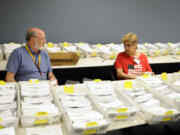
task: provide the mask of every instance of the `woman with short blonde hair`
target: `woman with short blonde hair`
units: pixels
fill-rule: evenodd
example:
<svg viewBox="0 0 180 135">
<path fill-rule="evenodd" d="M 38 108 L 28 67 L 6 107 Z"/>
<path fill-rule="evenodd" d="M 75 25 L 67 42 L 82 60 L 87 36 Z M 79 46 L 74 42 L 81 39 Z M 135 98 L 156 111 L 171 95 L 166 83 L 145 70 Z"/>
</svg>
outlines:
<svg viewBox="0 0 180 135">
<path fill-rule="evenodd" d="M 121 40 L 124 46 L 125 51 L 118 54 L 118 55 L 115 62 L 115 66 L 117 74 L 117 79 L 135 79 L 137 75 L 142 75 L 146 72 L 151 72 L 149 73 L 155 74 L 153 73 L 148 61 L 147 56 L 142 53 L 136 51 L 137 49 L 138 42 L 138 38 L 136 34 L 132 33 L 128 33 L 124 35 Z"/>
</svg>

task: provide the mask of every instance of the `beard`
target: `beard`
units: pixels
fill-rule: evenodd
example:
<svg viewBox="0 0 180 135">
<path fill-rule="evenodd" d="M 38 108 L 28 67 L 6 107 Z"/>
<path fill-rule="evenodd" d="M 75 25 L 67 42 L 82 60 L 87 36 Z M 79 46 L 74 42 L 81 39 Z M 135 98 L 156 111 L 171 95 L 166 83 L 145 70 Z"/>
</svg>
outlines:
<svg viewBox="0 0 180 135">
<path fill-rule="evenodd" d="M 40 43 L 39 45 L 36 39 L 34 48 L 40 51 L 41 49 L 42 51 L 43 47 L 41 47 Z"/>
</svg>

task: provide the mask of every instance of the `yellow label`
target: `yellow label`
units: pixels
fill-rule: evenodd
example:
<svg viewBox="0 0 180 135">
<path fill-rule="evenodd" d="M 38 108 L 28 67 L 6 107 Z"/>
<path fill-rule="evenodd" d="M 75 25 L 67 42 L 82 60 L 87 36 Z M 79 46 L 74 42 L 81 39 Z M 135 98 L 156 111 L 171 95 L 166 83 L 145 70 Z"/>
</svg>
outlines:
<svg viewBox="0 0 180 135">
<path fill-rule="evenodd" d="M 75 53 L 79 56 L 80 56 L 80 53 Z"/>
<path fill-rule="evenodd" d="M 114 52 L 112 52 L 110 58 L 113 59 L 116 57 L 116 53 Z"/>
<path fill-rule="evenodd" d="M 167 73 L 165 72 L 161 74 L 161 79 L 164 80 L 168 80 L 167 77 Z"/>
<path fill-rule="evenodd" d="M 0 121 L 2 121 L 2 118 L 0 118 Z"/>
<path fill-rule="evenodd" d="M 166 115 L 173 114 L 173 111 L 168 111 L 164 114 Z"/>
<path fill-rule="evenodd" d="M 81 45 L 84 43 L 82 42 L 77 43 Z"/>
<path fill-rule="evenodd" d="M 33 80 L 31 79 L 30 78 L 29 83 L 39 83 L 39 80 L 35 79 L 37 80 Z"/>
<path fill-rule="evenodd" d="M 101 82 L 103 80 L 99 79 L 95 79 L 92 81 L 97 82 Z"/>
<path fill-rule="evenodd" d="M 5 127 L 1 126 L 0 125 L 0 129 L 3 129 Z"/>
<path fill-rule="evenodd" d="M 69 94 L 74 93 L 74 85 L 70 86 L 64 86 L 64 93 L 65 93 Z"/>
<path fill-rule="evenodd" d="M 127 112 L 128 110 L 128 108 L 121 108 L 117 109 L 117 112 Z"/>
<path fill-rule="evenodd" d="M 150 76 L 148 74 L 144 74 L 143 77 L 148 78 Z"/>
<path fill-rule="evenodd" d="M 177 54 L 180 54 L 180 50 L 178 50 Z"/>
<path fill-rule="evenodd" d="M 109 43 L 112 45 L 114 45 L 114 43 Z"/>
<path fill-rule="evenodd" d="M 48 114 L 48 112 L 37 112 L 36 114 L 37 118 L 39 116 L 47 116 Z"/>
<path fill-rule="evenodd" d="M 96 53 L 91 53 L 92 56 L 96 56 L 98 54 Z"/>
<path fill-rule="evenodd" d="M 168 41 L 168 45 L 171 45 L 173 43 L 169 42 Z"/>
<path fill-rule="evenodd" d="M 97 44 L 97 47 L 101 47 L 102 45 L 101 44 Z"/>
<path fill-rule="evenodd" d="M 37 124 L 44 124 L 48 123 L 48 120 L 35 120 L 34 123 Z"/>
<path fill-rule="evenodd" d="M 5 85 L 6 84 L 5 81 L 0 80 L 0 85 Z"/>
<path fill-rule="evenodd" d="M 127 119 L 127 115 L 122 115 L 120 116 L 116 116 L 116 119 L 120 120 L 125 119 Z"/>
<path fill-rule="evenodd" d="M 86 124 L 87 127 L 92 126 L 94 126 L 98 124 L 98 122 L 90 122 Z"/>
<path fill-rule="evenodd" d="M 178 72 L 180 75 L 180 70 Z"/>
<path fill-rule="evenodd" d="M 173 118 L 171 117 L 167 117 L 162 119 L 163 122 L 169 121 Z"/>
<path fill-rule="evenodd" d="M 132 89 L 132 81 L 125 81 L 124 86 L 125 89 Z"/>
<path fill-rule="evenodd" d="M 63 44 L 64 47 L 68 47 L 69 45 L 69 43 L 65 42 Z"/>
<path fill-rule="evenodd" d="M 84 135 L 94 134 L 98 131 L 94 130 L 88 130 L 84 132 Z"/>
<path fill-rule="evenodd" d="M 48 42 L 47 46 L 50 48 L 54 47 L 53 46 L 53 43 L 52 42 Z"/>
<path fill-rule="evenodd" d="M 8 44 L 15 44 L 15 42 L 11 42 Z"/>
</svg>

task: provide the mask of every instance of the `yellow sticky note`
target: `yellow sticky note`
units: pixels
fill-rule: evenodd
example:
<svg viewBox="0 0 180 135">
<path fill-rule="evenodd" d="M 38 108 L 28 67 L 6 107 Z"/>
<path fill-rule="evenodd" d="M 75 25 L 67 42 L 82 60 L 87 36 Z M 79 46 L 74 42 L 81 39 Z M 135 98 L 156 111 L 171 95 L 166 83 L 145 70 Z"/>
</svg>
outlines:
<svg viewBox="0 0 180 135">
<path fill-rule="evenodd" d="M 116 119 L 120 120 L 125 119 L 127 119 L 127 115 L 122 115 L 120 116 L 116 116 Z"/>
<path fill-rule="evenodd" d="M 94 126 L 98 124 L 98 122 L 90 122 L 86 124 L 86 127 L 93 126 Z"/>
<path fill-rule="evenodd" d="M 2 121 L 2 118 L 0 118 L 0 121 Z"/>
<path fill-rule="evenodd" d="M 8 44 L 15 44 L 15 42 L 11 42 Z"/>
<path fill-rule="evenodd" d="M 5 127 L 1 126 L 0 125 L 0 129 L 3 129 Z"/>
<path fill-rule="evenodd" d="M 161 79 L 164 80 L 168 80 L 167 77 L 167 73 L 165 72 L 163 73 L 161 73 Z"/>
<path fill-rule="evenodd" d="M 159 56 L 160 54 L 160 50 L 156 50 L 155 53 L 156 56 Z"/>
<path fill-rule="evenodd" d="M 103 80 L 99 79 L 95 79 L 92 81 L 97 82 L 101 82 Z"/>
<path fill-rule="evenodd" d="M 74 85 L 70 85 L 72 86 L 64 86 L 64 93 L 70 94 L 74 93 Z"/>
<path fill-rule="evenodd" d="M 68 47 L 69 45 L 69 43 L 65 42 L 63 44 L 64 47 Z"/>
<path fill-rule="evenodd" d="M 178 72 L 180 75 L 180 70 Z"/>
<path fill-rule="evenodd" d="M 52 42 L 48 42 L 47 46 L 50 48 L 54 47 L 53 46 L 53 43 Z"/>
<path fill-rule="evenodd" d="M 142 76 L 146 78 L 150 76 L 148 74 L 144 74 L 144 75 Z"/>
<path fill-rule="evenodd" d="M 171 45 L 173 43 L 169 42 L 168 41 L 168 45 Z"/>
<path fill-rule="evenodd" d="M 168 115 L 173 114 L 173 111 L 169 111 L 165 112 L 165 115 Z"/>
<path fill-rule="evenodd" d="M 84 43 L 82 42 L 77 43 L 81 45 Z"/>
<path fill-rule="evenodd" d="M 125 81 L 124 84 L 124 88 L 127 89 L 132 89 L 133 88 L 132 83 L 132 81 Z"/>
<path fill-rule="evenodd" d="M 0 85 L 5 85 L 6 84 L 5 81 L 0 80 Z"/>
<path fill-rule="evenodd" d="M 86 130 L 88 131 L 84 131 L 84 135 L 94 134 L 98 131 L 94 130 Z"/>
<path fill-rule="evenodd" d="M 30 78 L 29 83 L 39 83 L 39 80 L 37 79 L 33 80 L 31 79 Z"/>
<path fill-rule="evenodd" d="M 102 45 L 101 44 L 97 44 L 97 47 L 101 47 Z"/>
<path fill-rule="evenodd" d="M 118 107 L 117 112 L 127 112 L 128 110 L 128 108 L 119 108 Z"/>
<path fill-rule="evenodd" d="M 171 117 L 167 117 L 162 119 L 163 122 L 169 121 L 173 118 Z"/>
<path fill-rule="evenodd" d="M 34 124 L 47 124 L 48 122 L 48 120 L 36 120 L 35 119 Z"/>
<path fill-rule="evenodd" d="M 112 52 L 110 58 L 113 59 L 116 57 L 116 53 L 114 52 Z"/>
<path fill-rule="evenodd" d="M 47 116 L 48 114 L 48 112 L 37 112 L 35 116 L 39 117 L 40 116 Z"/>
<path fill-rule="evenodd" d="M 96 56 L 98 54 L 94 52 L 95 53 L 91 53 L 92 56 Z"/>
</svg>

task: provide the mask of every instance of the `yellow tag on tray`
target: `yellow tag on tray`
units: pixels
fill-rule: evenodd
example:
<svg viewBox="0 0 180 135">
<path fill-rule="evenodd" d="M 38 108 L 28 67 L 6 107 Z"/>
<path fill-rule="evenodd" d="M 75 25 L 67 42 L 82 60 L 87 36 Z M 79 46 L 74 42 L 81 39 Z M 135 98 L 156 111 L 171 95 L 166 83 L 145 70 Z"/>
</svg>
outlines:
<svg viewBox="0 0 180 135">
<path fill-rule="evenodd" d="M 98 124 L 98 122 L 90 122 L 86 124 L 86 127 L 93 126 L 94 126 Z"/>
<path fill-rule="evenodd" d="M 97 131 L 95 130 L 86 130 L 88 131 L 84 131 L 84 135 L 95 134 L 96 134 Z"/>
<path fill-rule="evenodd" d="M 67 86 L 64 86 L 64 93 L 70 94 L 74 93 L 74 85 L 69 86 L 65 85 Z"/>
<path fill-rule="evenodd" d="M 68 47 L 69 45 L 69 43 L 65 42 L 63 44 L 64 47 Z"/>
<path fill-rule="evenodd" d="M 128 108 L 121 108 L 117 109 L 117 112 L 127 112 L 128 110 Z"/>
<path fill-rule="evenodd" d="M 2 121 L 2 118 L 0 118 L 0 121 Z"/>
<path fill-rule="evenodd" d="M 48 42 L 47 46 L 50 48 L 54 47 L 53 46 L 53 43 L 52 42 Z"/>
<path fill-rule="evenodd" d="M 5 81 L 0 80 L 0 85 L 5 85 L 6 84 Z"/>
<path fill-rule="evenodd" d="M 36 120 L 35 119 L 34 124 L 47 124 L 48 122 L 48 120 Z"/>
<path fill-rule="evenodd" d="M 144 74 L 143 76 L 144 78 L 148 78 L 150 76 L 148 74 Z"/>
<path fill-rule="evenodd" d="M 133 88 L 132 83 L 132 81 L 125 81 L 124 84 L 124 88 L 127 89 L 132 89 Z"/>
<path fill-rule="evenodd" d="M 120 120 L 127 119 L 127 115 L 123 115 L 119 116 L 116 116 L 116 119 Z"/>
<path fill-rule="evenodd" d="M 101 82 L 103 80 L 99 79 L 95 79 L 92 81 L 97 82 Z"/>
<path fill-rule="evenodd" d="M 163 118 L 162 121 L 165 122 L 169 121 L 173 118 L 171 117 L 165 117 L 167 118 Z"/>
<path fill-rule="evenodd" d="M 47 116 L 48 114 L 48 112 L 37 112 L 36 114 L 37 118 L 39 116 Z"/>
<path fill-rule="evenodd" d="M 161 79 L 164 80 L 168 80 L 167 77 L 167 73 L 165 72 L 163 73 L 161 73 Z"/>
<path fill-rule="evenodd" d="M 102 45 L 101 44 L 97 44 L 97 47 L 101 47 Z"/>
<path fill-rule="evenodd" d="M 39 80 L 38 79 L 32 80 L 34 79 L 30 79 L 29 82 L 30 83 L 39 83 Z"/>
<path fill-rule="evenodd" d="M 169 111 L 165 112 L 165 115 L 168 115 L 173 114 L 173 111 Z"/>
<path fill-rule="evenodd" d="M 5 127 L 1 126 L 0 125 L 0 129 L 3 129 Z"/>
</svg>

